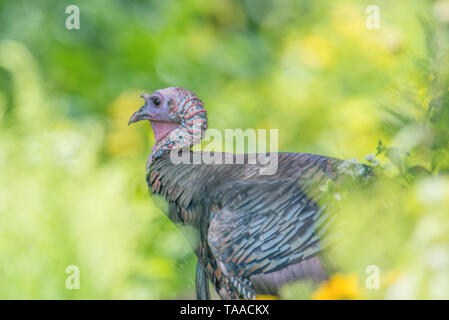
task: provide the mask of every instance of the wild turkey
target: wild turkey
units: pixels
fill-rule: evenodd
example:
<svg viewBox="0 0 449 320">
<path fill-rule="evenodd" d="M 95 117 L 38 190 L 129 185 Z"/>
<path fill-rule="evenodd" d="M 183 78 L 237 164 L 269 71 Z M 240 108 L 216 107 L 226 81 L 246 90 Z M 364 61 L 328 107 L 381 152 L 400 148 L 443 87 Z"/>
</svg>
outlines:
<svg viewBox="0 0 449 320">
<path fill-rule="evenodd" d="M 254 299 L 257 294 L 277 295 L 281 286 L 290 281 L 308 278 L 320 281 L 327 278 L 329 270 L 323 255 L 323 236 L 332 219 L 332 213 L 323 202 L 326 196 L 325 187 L 329 181 L 340 183 L 344 175 L 341 169 L 345 162 L 337 159 L 317 155 L 300 153 L 278 153 L 278 169 L 273 175 L 261 175 L 259 170 L 264 166 L 259 162 L 250 164 L 248 154 L 213 153 L 223 159 L 222 163 L 194 163 L 193 158 L 199 154 L 190 150 L 191 146 L 201 141 L 207 128 L 207 117 L 203 104 L 193 92 L 175 87 L 155 91 L 152 95 L 143 94 L 146 103 L 129 119 L 129 124 L 143 120 L 150 120 L 156 142 L 147 161 L 146 183 L 153 195 L 162 195 L 168 203 L 168 216 L 175 223 L 191 227 L 198 233 L 198 242 L 191 244 L 198 259 L 196 275 L 197 299 L 209 299 L 209 279 L 222 299 Z M 175 164 L 170 157 L 174 153 L 189 155 L 191 162 Z M 368 174 L 367 167 L 362 167 L 362 175 Z M 224 164 L 226 156 L 233 159 L 228 164 Z"/>
</svg>

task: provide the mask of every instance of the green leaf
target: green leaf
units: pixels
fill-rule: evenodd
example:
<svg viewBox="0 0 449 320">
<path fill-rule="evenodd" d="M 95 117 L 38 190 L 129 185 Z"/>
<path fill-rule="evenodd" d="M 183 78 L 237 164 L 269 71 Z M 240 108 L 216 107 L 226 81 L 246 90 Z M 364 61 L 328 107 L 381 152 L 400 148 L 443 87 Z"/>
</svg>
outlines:
<svg viewBox="0 0 449 320">
<path fill-rule="evenodd" d="M 408 169 L 408 173 L 415 177 L 420 176 L 427 176 L 431 174 L 431 173 L 429 170 L 422 166 L 417 165 Z"/>
<path fill-rule="evenodd" d="M 449 152 L 446 150 L 442 150 L 440 149 L 434 153 L 431 163 L 431 168 L 432 172 L 444 170 L 445 171 L 449 170 Z"/>
<path fill-rule="evenodd" d="M 404 165 L 404 157 L 399 149 L 394 147 L 389 147 L 386 153 L 386 155 L 391 162 L 402 171 L 403 171 Z"/>
</svg>

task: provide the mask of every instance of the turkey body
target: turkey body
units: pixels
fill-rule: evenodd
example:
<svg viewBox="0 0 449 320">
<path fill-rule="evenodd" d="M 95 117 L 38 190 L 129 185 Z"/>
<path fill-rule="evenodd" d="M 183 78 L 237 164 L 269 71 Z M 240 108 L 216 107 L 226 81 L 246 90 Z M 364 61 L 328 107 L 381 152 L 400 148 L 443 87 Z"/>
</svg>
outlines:
<svg viewBox="0 0 449 320">
<path fill-rule="evenodd" d="M 339 167 L 343 161 L 323 156 L 299 153 L 278 153 L 278 170 L 272 175 L 261 175 L 259 170 L 264 167 L 261 163 L 248 164 L 248 155 L 219 153 L 214 156 L 233 158 L 232 164 L 174 164 L 167 153 L 147 164 L 146 181 L 150 191 L 155 195 L 163 196 L 168 203 L 168 217 L 175 223 L 193 228 L 198 234 L 198 240 L 191 244 L 198 259 L 197 274 L 197 298 L 209 298 L 208 289 L 208 279 L 212 283 L 220 297 L 224 299 L 253 299 L 256 294 L 278 295 L 280 287 L 288 282 L 308 278 L 320 281 L 326 279 L 328 274 L 326 264 L 323 259 L 323 237 L 332 219 L 332 212 L 320 201 L 327 195 L 324 186 L 331 180 L 338 184 L 341 179 Z M 192 158 L 196 152 L 189 151 Z"/>
</svg>

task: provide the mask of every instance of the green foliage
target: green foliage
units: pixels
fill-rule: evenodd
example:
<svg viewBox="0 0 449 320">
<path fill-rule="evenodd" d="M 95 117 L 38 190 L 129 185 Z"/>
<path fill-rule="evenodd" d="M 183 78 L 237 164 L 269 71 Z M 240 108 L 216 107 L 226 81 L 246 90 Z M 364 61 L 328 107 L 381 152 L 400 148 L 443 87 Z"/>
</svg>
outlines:
<svg viewBox="0 0 449 320">
<path fill-rule="evenodd" d="M 358 275 L 360 290 L 351 298 L 384 298 L 407 299 L 424 298 L 443 299 L 448 297 L 449 261 L 449 240 L 447 236 L 449 217 L 449 178 L 447 174 L 449 140 L 446 139 L 449 121 L 447 115 L 447 91 L 449 87 L 448 67 L 444 64 L 435 69 L 427 68 L 418 70 L 423 76 L 416 79 L 413 85 L 420 87 L 422 91 L 403 90 L 401 99 L 386 109 L 388 116 L 385 120 L 389 130 L 395 133 L 389 147 L 379 140 L 375 155 L 366 156 L 367 163 L 374 169 L 375 177 L 368 178 L 368 184 L 361 184 L 359 179 L 350 179 L 341 186 L 329 188 L 331 195 L 338 195 L 336 227 L 331 231 L 330 239 L 339 239 L 329 244 L 328 255 L 340 272 Z M 438 66 L 437 58 L 447 62 L 447 51 L 436 51 L 437 45 L 446 43 L 436 35 L 436 29 L 431 29 L 424 23 L 428 48 L 428 56 L 421 65 Z M 308 298 L 343 298 L 347 281 L 332 280 L 321 286 L 318 295 L 309 293 Z M 379 269 L 379 287 L 374 289 L 365 284 L 370 280 L 370 265 Z M 284 297 L 288 298 L 292 296 L 304 297 L 304 286 L 296 290 L 294 286 L 284 292 Z M 448 36 L 445 29 L 439 37 Z"/>
<path fill-rule="evenodd" d="M 430 298 L 449 297 L 448 251 L 449 147 L 449 74 L 447 68 L 447 20 L 435 8 L 441 1 L 378 1 L 381 12 L 381 28 L 375 31 L 365 28 L 367 2 L 352 0 L 330 1 L 289 0 L 283 1 L 199 1 L 7 1 L 0 3 L 0 298 L 192 298 L 195 259 L 187 242 L 148 195 L 144 179 L 144 167 L 153 139 L 149 126 L 144 123 L 127 128 L 128 117 L 142 104 L 138 94 L 173 85 L 193 89 L 206 104 L 211 128 L 279 128 L 279 151 L 312 152 L 345 159 L 355 158 L 374 167 L 378 181 L 343 197 L 340 205 L 345 239 L 335 250 L 336 262 L 344 273 L 357 273 L 363 287 L 366 265 L 378 265 L 381 272 L 381 290 L 364 290 L 362 296 L 379 298 L 410 297 Z M 72 4 L 79 5 L 81 14 L 81 30 L 67 30 L 65 8 Z M 80 290 L 68 290 L 65 285 L 68 265 L 80 266 Z M 313 292 L 309 283 L 294 285 L 284 291 L 287 298 L 307 298 Z"/>
</svg>

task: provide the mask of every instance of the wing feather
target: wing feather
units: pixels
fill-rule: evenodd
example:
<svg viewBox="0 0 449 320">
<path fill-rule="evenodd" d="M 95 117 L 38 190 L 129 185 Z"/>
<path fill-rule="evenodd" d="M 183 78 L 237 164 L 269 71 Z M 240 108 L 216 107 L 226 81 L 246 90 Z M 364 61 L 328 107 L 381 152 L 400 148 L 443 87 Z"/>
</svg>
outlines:
<svg viewBox="0 0 449 320">
<path fill-rule="evenodd" d="M 253 275 L 273 272 L 319 254 L 322 248 L 320 244 L 323 234 L 320 229 L 325 223 L 329 216 L 325 206 L 321 206 L 308 195 L 313 194 L 317 198 L 318 189 L 323 180 L 320 176 L 315 185 L 309 183 L 303 188 L 297 179 L 280 179 L 263 183 L 251 182 L 237 182 L 227 187 L 225 191 L 220 190 L 218 199 L 224 199 L 228 201 L 221 201 L 222 207 L 214 207 L 213 218 L 210 224 L 208 234 L 208 242 L 212 253 L 225 269 L 224 273 L 231 277 L 242 276 L 247 278 Z M 306 177 L 317 177 L 322 174 L 318 171 Z"/>
</svg>

